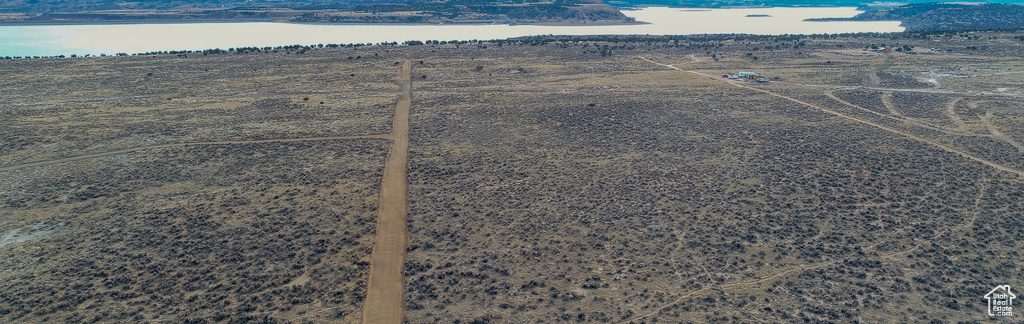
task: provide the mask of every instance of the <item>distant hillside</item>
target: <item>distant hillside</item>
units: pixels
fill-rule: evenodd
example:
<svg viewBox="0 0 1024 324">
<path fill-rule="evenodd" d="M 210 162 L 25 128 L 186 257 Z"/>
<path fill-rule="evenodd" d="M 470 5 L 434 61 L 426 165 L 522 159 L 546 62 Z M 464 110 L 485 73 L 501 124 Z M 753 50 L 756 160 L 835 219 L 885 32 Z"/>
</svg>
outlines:
<svg viewBox="0 0 1024 324">
<path fill-rule="evenodd" d="M 142 9 L 167 10 L 191 8 L 208 9 L 220 8 L 227 9 L 238 7 L 264 7 L 289 8 L 301 6 L 318 5 L 326 7 L 348 7 L 361 4 L 388 3 L 406 3 L 413 2 L 417 0 L 366 0 L 346 1 L 332 0 L 320 1 L 300 0 L 296 1 L 250 0 L 164 0 L 157 1 L 149 0 L 86 0 L 64 1 L 42 0 L 11 0 L 7 1 L 0 1 L 0 12 L 14 12 L 37 13 L 117 10 L 131 10 Z"/>
<path fill-rule="evenodd" d="M 286 0 L 282 1 L 264 0 L 183 0 L 160 1 L 88 0 L 71 1 L 16 0 L 0 2 L 0 23 L 102 22 L 139 22 L 162 21 L 176 22 L 199 21 L 266 21 L 289 22 L 345 23 L 537 23 L 563 24 L 602 23 L 608 24 L 633 23 L 632 19 L 600 0 L 559 0 L 549 1 L 527 0 L 454 0 L 443 1 L 425 0 Z"/>
<path fill-rule="evenodd" d="M 903 21 L 901 25 L 909 31 L 929 31 L 974 30 L 1017 29 L 1024 28 L 1024 6 L 1009 4 L 1003 4 L 985 3 L 981 4 L 959 3 L 923 3 L 919 4 L 911 4 L 898 7 L 864 12 L 852 18 L 838 19 L 824 19 L 828 20 L 867 21 Z"/>
</svg>

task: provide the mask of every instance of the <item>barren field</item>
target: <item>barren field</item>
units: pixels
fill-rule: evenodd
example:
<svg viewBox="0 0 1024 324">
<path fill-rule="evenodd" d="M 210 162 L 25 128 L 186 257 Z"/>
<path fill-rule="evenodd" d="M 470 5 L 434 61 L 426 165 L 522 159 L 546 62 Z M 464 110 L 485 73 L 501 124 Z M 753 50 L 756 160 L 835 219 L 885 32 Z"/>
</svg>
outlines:
<svg viewBox="0 0 1024 324">
<path fill-rule="evenodd" d="M 825 59 L 796 50 L 759 51 L 757 61 L 744 53 L 764 44 L 726 44 L 718 61 L 697 51 L 654 44 L 606 43 L 625 53 L 599 57 L 593 42 L 520 49 L 530 54 L 515 57 L 470 53 L 470 60 L 451 60 L 452 53 L 431 57 L 416 71 L 428 77 L 417 85 L 410 162 L 410 250 L 407 271 L 407 319 L 411 322 L 638 322 L 965 321 L 986 319 L 984 294 L 1000 281 L 1020 282 L 1018 230 L 1022 222 L 1019 169 L 1024 157 L 971 123 L 966 131 L 944 115 L 951 100 L 978 101 L 978 88 L 949 77 L 910 94 L 919 71 L 958 66 L 963 56 L 871 56 Z M 767 84 L 723 81 L 718 74 L 757 71 L 780 80 Z M 1017 61 L 988 62 L 1008 71 L 1023 68 Z M 882 70 L 882 83 L 873 86 L 865 76 Z M 853 103 L 856 107 L 828 98 L 826 90 Z M 1020 100 L 1013 96 L 994 99 L 1004 103 Z M 954 93 L 929 95 L 940 88 Z M 682 69 L 677 71 L 640 58 Z M 984 165 L 979 159 L 1011 171 Z"/>
<path fill-rule="evenodd" d="M 373 56 L 373 51 L 350 50 L 304 55 L 273 53 L 217 57 L 178 57 L 171 55 L 125 58 L 2 62 L 5 70 L 3 115 L 3 165 L 0 170 L 0 227 L 4 234 L 0 295 L 0 322 L 221 322 L 226 321 L 359 322 L 367 287 L 382 172 L 388 143 L 379 133 L 388 133 L 398 89 L 393 80 L 399 69 L 379 55 L 350 60 L 347 56 Z"/>
<path fill-rule="evenodd" d="M 129 59 L 110 57 L 73 60 L 11 60 L 0 63 L 0 71 L 5 77 L 0 98 L 4 106 L 0 166 L 155 144 L 243 139 L 247 140 L 388 133 L 395 94 L 393 61 L 383 59 L 384 50 L 349 50 L 318 55 L 277 53 L 203 57 L 202 53 L 180 58 L 173 55 L 145 56 Z"/>
<path fill-rule="evenodd" d="M 983 296 L 996 285 L 1023 286 L 1024 213 L 1024 121 L 1017 33 L 864 35 L 839 37 L 753 36 L 543 38 L 496 42 L 313 49 L 303 54 L 268 53 L 0 61 L 5 91 L 0 97 L 0 225 L 0 322 L 36 321 L 157 322 L 397 322 L 394 312 L 362 318 L 374 303 L 365 303 L 371 267 L 387 264 L 371 258 L 378 222 L 391 213 L 377 207 L 387 199 L 385 160 L 400 144 L 401 127 L 391 128 L 396 105 L 410 98 L 407 168 L 408 236 L 404 254 L 389 249 L 383 260 L 405 259 L 402 283 L 379 293 L 404 298 L 404 321 L 411 323 L 948 322 L 989 321 Z M 877 53 L 860 49 L 894 41 L 916 47 L 923 54 Z M 770 78 L 768 84 L 720 77 L 750 70 Z M 395 82 L 405 59 L 411 61 L 411 85 Z M 945 52 L 926 52 L 941 43 Z"/>
<path fill-rule="evenodd" d="M 6 322 L 100 322 L 258 320 L 268 316 L 287 320 L 310 319 L 318 322 L 356 316 L 365 293 L 370 251 L 373 242 L 378 182 L 386 148 L 376 139 L 314 142 L 219 145 L 161 149 L 78 162 L 8 171 L 2 173 L 2 198 L 9 205 L 3 210 L 0 228 L 19 229 L 40 225 L 53 229 L 51 235 L 3 247 L 0 306 Z"/>
</svg>

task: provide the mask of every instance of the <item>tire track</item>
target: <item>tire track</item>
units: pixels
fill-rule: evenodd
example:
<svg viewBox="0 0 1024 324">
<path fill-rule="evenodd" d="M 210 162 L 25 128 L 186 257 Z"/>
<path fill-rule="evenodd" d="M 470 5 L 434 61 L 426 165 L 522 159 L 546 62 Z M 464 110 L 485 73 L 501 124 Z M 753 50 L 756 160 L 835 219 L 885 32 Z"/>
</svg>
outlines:
<svg viewBox="0 0 1024 324">
<path fill-rule="evenodd" d="M 956 97 L 951 101 L 947 103 L 946 108 L 946 112 L 949 118 L 951 119 L 961 132 L 967 132 L 967 126 L 959 115 L 955 111 L 956 104 L 965 98 L 961 97 Z"/>
<path fill-rule="evenodd" d="M 893 93 L 887 91 L 883 92 L 882 99 L 883 103 L 890 112 L 891 115 L 898 116 L 904 116 L 901 112 L 896 109 L 896 105 L 893 101 Z"/>
<path fill-rule="evenodd" d="M 409 135 L 409 116 L 411 108 L 411 61 L 405 60 L 398 81 L 401 87 L 401 96 L 396 107 L 391 136 L 392 143 L 386 159 L 381 188 L 375 242 L 371 256 L 371 262 L 366 299 L 363 308 L 363 323 L 369 324 L 386 323 L 398 324 L 403 322 L 404 314 L 404 270 L 408 240 L 407 224 L 408 204 L 406 197 Z"/>
<path fill-rule="evenodd" d="M 931 129 L 937 131 L 952 135 L 965 136 L 978 136 L 980 135 L 956 132 L 948 130 L 940 126 L 927 122 L 901 115 L 894 115 L 896 116 L 880 113 L 863 107 L 842 99 L 835 95 L 833 90 L 825 90 L 824 93 L 827 97 L 845 105 L 885 118 L 891 119 L 895 121 L 914 124 L 918 126 Z M 894 110 L 891 106 L 889 110 Z M 892 95 L 888 91 L 887 94 Z"/>
<path fill-rule="evenodd" d="M 1024 177 L 1024 171 L 1009 167 L 987 160 L 965 151 L 948 146 L 943 144 L 908 132 L 883 125 L 874 122 L 835 111 L 791 97 L 771 92 L 767 90 L 752 87 L 737 83 L 726 81 L 720 81 L 737 87 L 759 92 L 772 96 L 784 99 L 806 106 L 817 109 L 830 114 L 853 121 L 872 126 L 896 134 L 902 135 L 911 139 L 930 145 L 948 152 L 957 154 L 969 159 L 974 160 L 983 164 L 999 170 L 1015 174 L 1020 177 Z M 651 63 L 671 68 L 679 71 L 686 72 L 701 76 L 707 77 L 713 80 L 718 80 L 713 76 L 694 71 L 686 71 L 672 66 L 659 63 L 650 60 L 646 58 L 640 58 Z"/>
<path fill-rule="evenodd" d="M 991 121 L 993 116 L 991 111 L 986 111 L 984 115 L 978 114 L 977 113 L 977 117 L 984 122 L 990 133 L 995 137 L 1004 141 L 1013 146 L 1020 152 L 1024 152 L 1024 145 L 1017 141 L 1013 138 L 1005 134 L 998 129 Z"/>
</svg>

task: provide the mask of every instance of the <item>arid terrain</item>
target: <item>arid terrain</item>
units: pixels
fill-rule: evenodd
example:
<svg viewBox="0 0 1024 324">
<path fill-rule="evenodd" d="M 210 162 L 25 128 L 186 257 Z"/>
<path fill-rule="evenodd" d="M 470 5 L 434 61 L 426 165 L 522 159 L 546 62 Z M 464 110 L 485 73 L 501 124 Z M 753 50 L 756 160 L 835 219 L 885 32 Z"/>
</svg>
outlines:
<svg viewBox="0 0 1024 324">
<path fill-rule="evenodd" d="M 0 181 L 0 226 L 4 233 L 42 231 L 48 233 L 30 241 L 3 246 L 0 322 L 136 322 L 140 321 L 189 322 L 249 321 L 267 318 L 285 322 L 358 321 L 366 292 L 383 164 L 389 147 L 384 139 L 368 135 L 389 133 L 397 92 L 393 81 L 398 69 L 381 51 L 351 50 L 339 59 L 337 52 L 319 56 L 277 55 L 184 58 L 171 55 L 108 60 L 4 61 L 3 154 Z"/>
<path fill-rule="evenodd" d="M 399 317 L 410 323 L 987 322 L 985 294 L 997 285 L 1024 286 L 1020 251 L 1024 246 L 1024 67 L 1020 32 L 956 32 L 811 36 L 547 37 L 494 42 L 321 48 L 240 53 L 0 60 L 0 231 L 0 322 L 394 322 Z M 388 214 L 389 173 L 403 171 L 407 216 L 405 254 L 389 248 L 382 264 L 378 233 Z M 383 285 L 381 302 L 366 301 L 372 268 L 402 265 L 402 285 Z M 397 298 L 404 299 L 401 317 L 367 315 L 365 306 L 384 307 Z M 403 101 L 408 105 L 407 161 L 391 162 L 401 145 Z M 756 72 L 771 82 L 723 78 L 741 72 Z M 920 54 L 868 50 L 885 46 L 907 46 Z"/>
</svg>

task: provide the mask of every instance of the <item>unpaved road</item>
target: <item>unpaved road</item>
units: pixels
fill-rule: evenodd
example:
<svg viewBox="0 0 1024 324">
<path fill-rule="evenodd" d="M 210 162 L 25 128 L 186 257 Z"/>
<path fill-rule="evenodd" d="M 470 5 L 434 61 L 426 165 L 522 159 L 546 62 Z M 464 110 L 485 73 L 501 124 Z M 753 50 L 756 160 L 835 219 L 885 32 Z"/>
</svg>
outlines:
<svg viewBox="0 0 1024 324">
<path fill-rule="evenodd" d="M 955 111 L 955 108 L 958 102 L 964 99 L 963 97 L 957 97 L 947 103 L 946 107 L 946 111 L 947 115 L 954 123 L 961 132 L 967 132 L 968 129 L 965 123 Z M 891 92 L 890 95 L 891 100 Z"/>
<path fill-rule="evenodd" d="M 843 104 L 860 110 L 869 113 L 885 118 L 891 119 L 896 121 L 914 124 L 918 126 L 953 135 L 969 135 L 948 130 L 940 126 L 913 118 L 909 118 L 901 115 L 892 115 L 880 113 L 855 104 L 840 98 L 834 94 L 834 90 L 824 90 L 824 94 L 831 99 Z M 895 107 L 890 105 L 890 111 L 894 111 Z M 887 95 L 892 93 L 886 92 Z M 882 100 L 885 100 L 884 95 Z"/>
<path fill-rule="evenodd" d="M 151 145 L 137 147 L 105 152 L 86 154 L 73 156 L 57 159 L 27 163 L 6 166 L 0 167 L 0 171 L 7 171 L 20 169 L 30 167 L 47 165 L 81 160 L 128 153 L 145 150 L 173 147 L 195 146 L 202 145 L 223 145 L 238 144 L 261 143 L 295 142 L 312 141 L 335 140 L 370 138 L 385 139 L 389 137 L 386 135 L 356 135 L 352 136 L 315 137 L 303 138 L 297 138 L 254 140 L 237 140 L 179 143 L 171 143 Z"/>
<path fill-rule="evenodd" d="M 411 61 L 405 60 L 398 80 L 401 87 L 401 94 L 393 120 L 392 143 L 386 159 L 380 194 L 380 203 L 375 244 L 372 253 L 367 295 L 363 308 L 363 323 L 402 323 L 404 315 L 404 281 L 403 272 L 408 238 L 407 227 L 408 204 L 406 196 L 409 135 L 409 117 L 411 105 Z"/>
<path fill-rule="evenodd" d="M 977 117 L 982 120 L 990 132 L 993 136 L 1006 142 L 1017 148 L 1019 152 L 1024 152 L 1024 146 L 1011 137 L 1006 135 L 999 130 L 991 121 L 992 115 L 991 111 L 986 111 L 985 115 L 977 114 Z"/>
<path fill-rule="evenodd" d="M 889 111 L 891 115 L 898 116 L 903 116 L 903 114 L 897 109 L 895 104 L 893 101 L 893 92 L 884 92 L 882 96 L 882 100 L 884 104 Z"/>
</svg>

